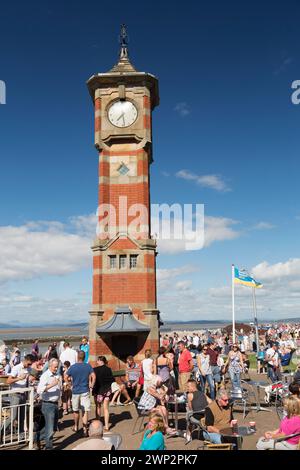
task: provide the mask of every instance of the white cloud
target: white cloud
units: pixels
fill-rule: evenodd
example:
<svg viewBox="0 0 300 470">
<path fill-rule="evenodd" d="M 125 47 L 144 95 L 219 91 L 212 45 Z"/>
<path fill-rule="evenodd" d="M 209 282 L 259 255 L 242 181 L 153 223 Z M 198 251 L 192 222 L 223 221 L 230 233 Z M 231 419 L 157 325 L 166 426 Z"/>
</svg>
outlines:
<svg viewBox="0 0 300 470">
<path fill-rule="evenodd" d="M 213 174 L 203 175 L 198 175 L 187 170 L 184 169 L 177 172 L 175 176 L 184 179 L 188 181 L 195 181 L 199 186 L 204 187 L 210 188 L 221 192 L 225 192 L 232 191 L 220 175 Z"/>
<path fill-rule="evenodd" d="M 50 275 L 64 275 L 78 271 L 83 268 L 91 266 L 91 252 L 90 247 L 95 236 L 96 215 L 91 214 L 83 216 L 71 217 L 66 224 L 55 221 L 32 221 L 20 226 L 0 226 L 0 283 L 11 281 L 26 280 L 43 277 Z M 205 221 L 206 227 L 206 234 L 205 245 L 207 246 L 216 241 L 232 239 L 238 237 L 239 233 L 232 228 L 235 222 L 230 219 L 207 216 Z M 182 240 L 158 240 L 158 246 L 161 253 L 173 253 L 183 252 L 186 248 L 186 242 L 191 240 L 192 228 L 188 229 L 186 238 Z"/>
<path fill-rule="evenodd" d="M 254 225 L 252 229 L 255 230 L 270 230 L 276 228 L 276 226 L 268 222 L 262 221 Z"/>
<path fill-rule="evenodd" d="M 280 262 L 273 264 L 269 264 L 268 262 L 264 261 L 253 267 L 252 272 L 254 276 L 263 281 L 268 280 L 272 281 L 273 280 L 279 280 L 285 278 L 300 277 L 300 258 L 294 258 L 284 262 Z"/>
<path fill-rule="evenodd" d="M 89 237 L 92 240 L 96 235 L 97 215 L 92 213 L 92 214 L 76 216 L 72 217 L 69 218 L 69 222 L 71 226 L 72 229 L 78 234 L 85 237 Z"/>
<path fill-rule="evenodd" d="M 19 280 L 30 279 L 47 275 L 64 275 L 76 271 L 89 265 L 91 261 L 91 249 L 90 251 L 91 240 L 89 236 L 81 235 L 74 233 L 69 233 L 68 228 L 59 222 L 52 222 L 41 221 L 37 222 L 30 222 L 21 226 L 5 226 L 0 227 L 0 244 L 1 248 L 0 253 L 0 282 L 4 282 L 14 280 Z M 81 219 L 78 223 L 82 223 Z"/>
<path fill-rule="evenodd" d="M 181 102 L 177 103 L 174 109 L 174 111 L 178 112 L 179 115 L 183 117 L 185 117 L 190 114 L 190 109 L 187 103 L 185 102 Z"/>
<path fill-rule="evenodd" d="M 191 287 L 192 283 L 192 281 L 190 280 L 184 280 L 176 282 L 175 287 L 177 289 L 180 291 L 189 291 Z"/>
<path fill-rule="evenodd" d="M 186 265 L 179 267 L 175 268 L 163 269 L 157 269 L 157 281 L 159 282 L 171 279 L 175 277 L 176 277 L 187 274 L 192 273 L 198 270 L 198 268 L 192 265 Z"/>
<path fill-rule="evenodd" d="M 36 296 L 22 296 L 19 294 L 11 293 L 5 296 L 0 296 L 0 323 L 12 324 L 16 325 L 19 323 L 26 325 L 34 324 L 41 325 L 47 323 L 51 323 L 55 325 L 57 323 L 67 323 L 84 321 L 88 322 L 89 301 L 85 297 L 63 298 L 43 298 Z"/>
<path fill-rule="evenodd" d="M 185 252 L 190 249 L 197 250 L 209 247 L 212 244 L 216 242 L 231 240 L 235 239 L 241 236 L 242 232 L 235 229 L 235 226 L 239 224 L 239 222 L 226 217 L 204 216 L 204 220 L 202 214 L 194 214 L 193 220 L 184 220 L 174 216 L 173 222 L 174 230 L 166 240 L 161 234 L 156 236 L 159 253 L 172 255 L 173 254 Z M 152 230 L 156 230 L 159 232 L 161 222 L 158 217 L 152 217 Z M 198 216 L 197 228 L 198 232 L 196 238 L 195 228 L 193 224 Z M 180 216 L 185 217 L 184 210 Z M 164 221 L 168 222 L 169 219 L 164 218 Z M 203 228 L 201 225 L 201 219 L 203 222 Z"/>
<path fill-rule="evenodd" d="M 207 247 L 213 243 L 217 241 L 231 240 L 238 238 L 242 233 L 233 229 L 233 226 L 239 223 L 233 219 L 221 217 L 205 216 L 205 246 Z"/>
</svg>

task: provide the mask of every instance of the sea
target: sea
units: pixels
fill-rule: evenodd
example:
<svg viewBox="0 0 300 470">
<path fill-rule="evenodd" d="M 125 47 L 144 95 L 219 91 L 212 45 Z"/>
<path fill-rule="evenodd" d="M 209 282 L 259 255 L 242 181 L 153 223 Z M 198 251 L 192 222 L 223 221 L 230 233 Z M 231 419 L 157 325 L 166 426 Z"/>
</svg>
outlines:
<svg viewBox="0 0 300 470">
<path fill-rule="evenodd" d="M 45 341 L 52 338 L 61 339 L 61 340 L 73 337 L 81 337 L 84 335 L 88 336 L 88 325 L 82 325 L 74 327 L 69 326 L 37 327 L 0 328 L 0 339 L 4 341 L 7 340 L 11 341 L 16 340 L 22 341 L 31 340 L 37 338 L 41 340 L 45 339 Z M 166 323 L 161 328 L 161 332 L 182 331 L 197 331 L 203 329 L 216 329 L 224 327 L 227 323 L 223 322 L 217 323 L 218 322 L 210 323 L 190 323 L 192 322 L 184 323 Z"/>
</svg>

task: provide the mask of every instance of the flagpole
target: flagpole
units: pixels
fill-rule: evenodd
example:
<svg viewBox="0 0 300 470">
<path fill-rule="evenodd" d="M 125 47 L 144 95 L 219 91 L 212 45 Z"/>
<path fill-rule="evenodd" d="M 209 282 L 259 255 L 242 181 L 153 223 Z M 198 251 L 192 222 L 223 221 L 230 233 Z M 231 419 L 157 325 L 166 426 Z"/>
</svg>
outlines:
<svg viewBox="0 0 300 470">
<path fill-rule="evenodd" d="M 234 264 L 232 264 L 232 327 L 233 339 L 233 343 L 235 343 L 235 299 L 234 282 Z"/>
<path fill-rule="evenodd" d="M 257 311 L 256 300 L 255 287 L 252 287 L 253 303 L 254 315 L 254 319 L 256 335 L 257 353 L 257 355 L 260 348 L 259 339 L 258 328 Z"/>
</svg>

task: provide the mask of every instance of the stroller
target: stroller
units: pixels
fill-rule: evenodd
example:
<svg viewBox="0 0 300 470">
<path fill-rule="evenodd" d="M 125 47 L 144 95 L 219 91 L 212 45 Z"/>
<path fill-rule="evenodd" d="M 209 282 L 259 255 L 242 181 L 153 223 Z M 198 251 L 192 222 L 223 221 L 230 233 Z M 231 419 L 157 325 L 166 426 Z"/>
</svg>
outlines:
<svg viewBox="0 0 300 470">
<path fill-rule="evenodd" d="M 275 406 L 275 409 L 279 420 L 282 420 L 284 416 L 284 408 L 283 403 L 285 398 L 287 398 L 290 394 L 288 388 L 288 384 L 281 382 L 277 382 L 265 387 L 265 394 L 264 399 L 265 403 L 271 406 Z"/>
</svg>

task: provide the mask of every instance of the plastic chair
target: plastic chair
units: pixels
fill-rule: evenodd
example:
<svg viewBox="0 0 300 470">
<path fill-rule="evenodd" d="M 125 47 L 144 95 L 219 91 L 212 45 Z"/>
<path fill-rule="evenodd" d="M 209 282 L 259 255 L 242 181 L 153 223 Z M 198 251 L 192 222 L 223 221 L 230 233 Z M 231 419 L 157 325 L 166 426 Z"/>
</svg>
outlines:
<svg viewBox="0 0 300 470">
<path fill-rule="evenodd" d="M 135 406 L 137 414 L 137 418 L 135 419 L 132 431 L 132 435 L 134 435 L 139 433 L 144 430 L 143 429 L 144 422 L 146 417 L 148 417 L 150 413 L 150 410 L 139 409 L 138 406 L 140 399 L 141 398 L 134 398 L 133 402 Z M 136 432 L 136 430 L 137 426 L 138 428 Z M 139 421 L 139 426 L 138 424 Z"/>
<path fill-rule="evenodd" d="M 280 437 L 274 439 L 274 443 L 273 450 L 276 450 L 276 443 L 282 442 L 292 438 L 295 437 L 300 436 L 300 432 Z M 300 444 L 300 439 L 298 445 L 298 450 L 300 450 L 299 448 Z"/>
<path fill-rule="evenodd" d="M 112 450 L 118 450 L 121 445 L 122 441 L 122 436 L 119 434 L 104 434 L 103 436 L 103 440 L 111 444 L 112 446 Z"/>
<path fill-rule="evenodd" d="M 242 406 L 243 408 L 243 418 L 245 418 L 246 414 L 246 407 L 247 409 L 249 395 L 247 390 L 242 388 L 233 388 L 229 393 L 231 403 L 238 406 Z M 250 408 L 250 403 L 249 405 L 249 410 Z"/>
<path fill-rule="evenodd" d="M 192 435 L 193 432 L 197 430 L 198 432 L 198 440 L 200 440 L 200 435 L 201 431 L 204 431 L 205 429 L 204 423 L 201 421 L 204 417 L 205 411 L 204 409 L 197 411 L 187 411 L 186 421 L 187 420 L 186 432 L 188 432 L 189 426 L 190 425 L 192 429 L 191 428 L 190 434 Z M 194 416 L 199 414 L 203 415 L 199 419 L 195 418 L 196 417 Z M 187 439 L 186 444 L 189 442 Z"/>
</svg>

